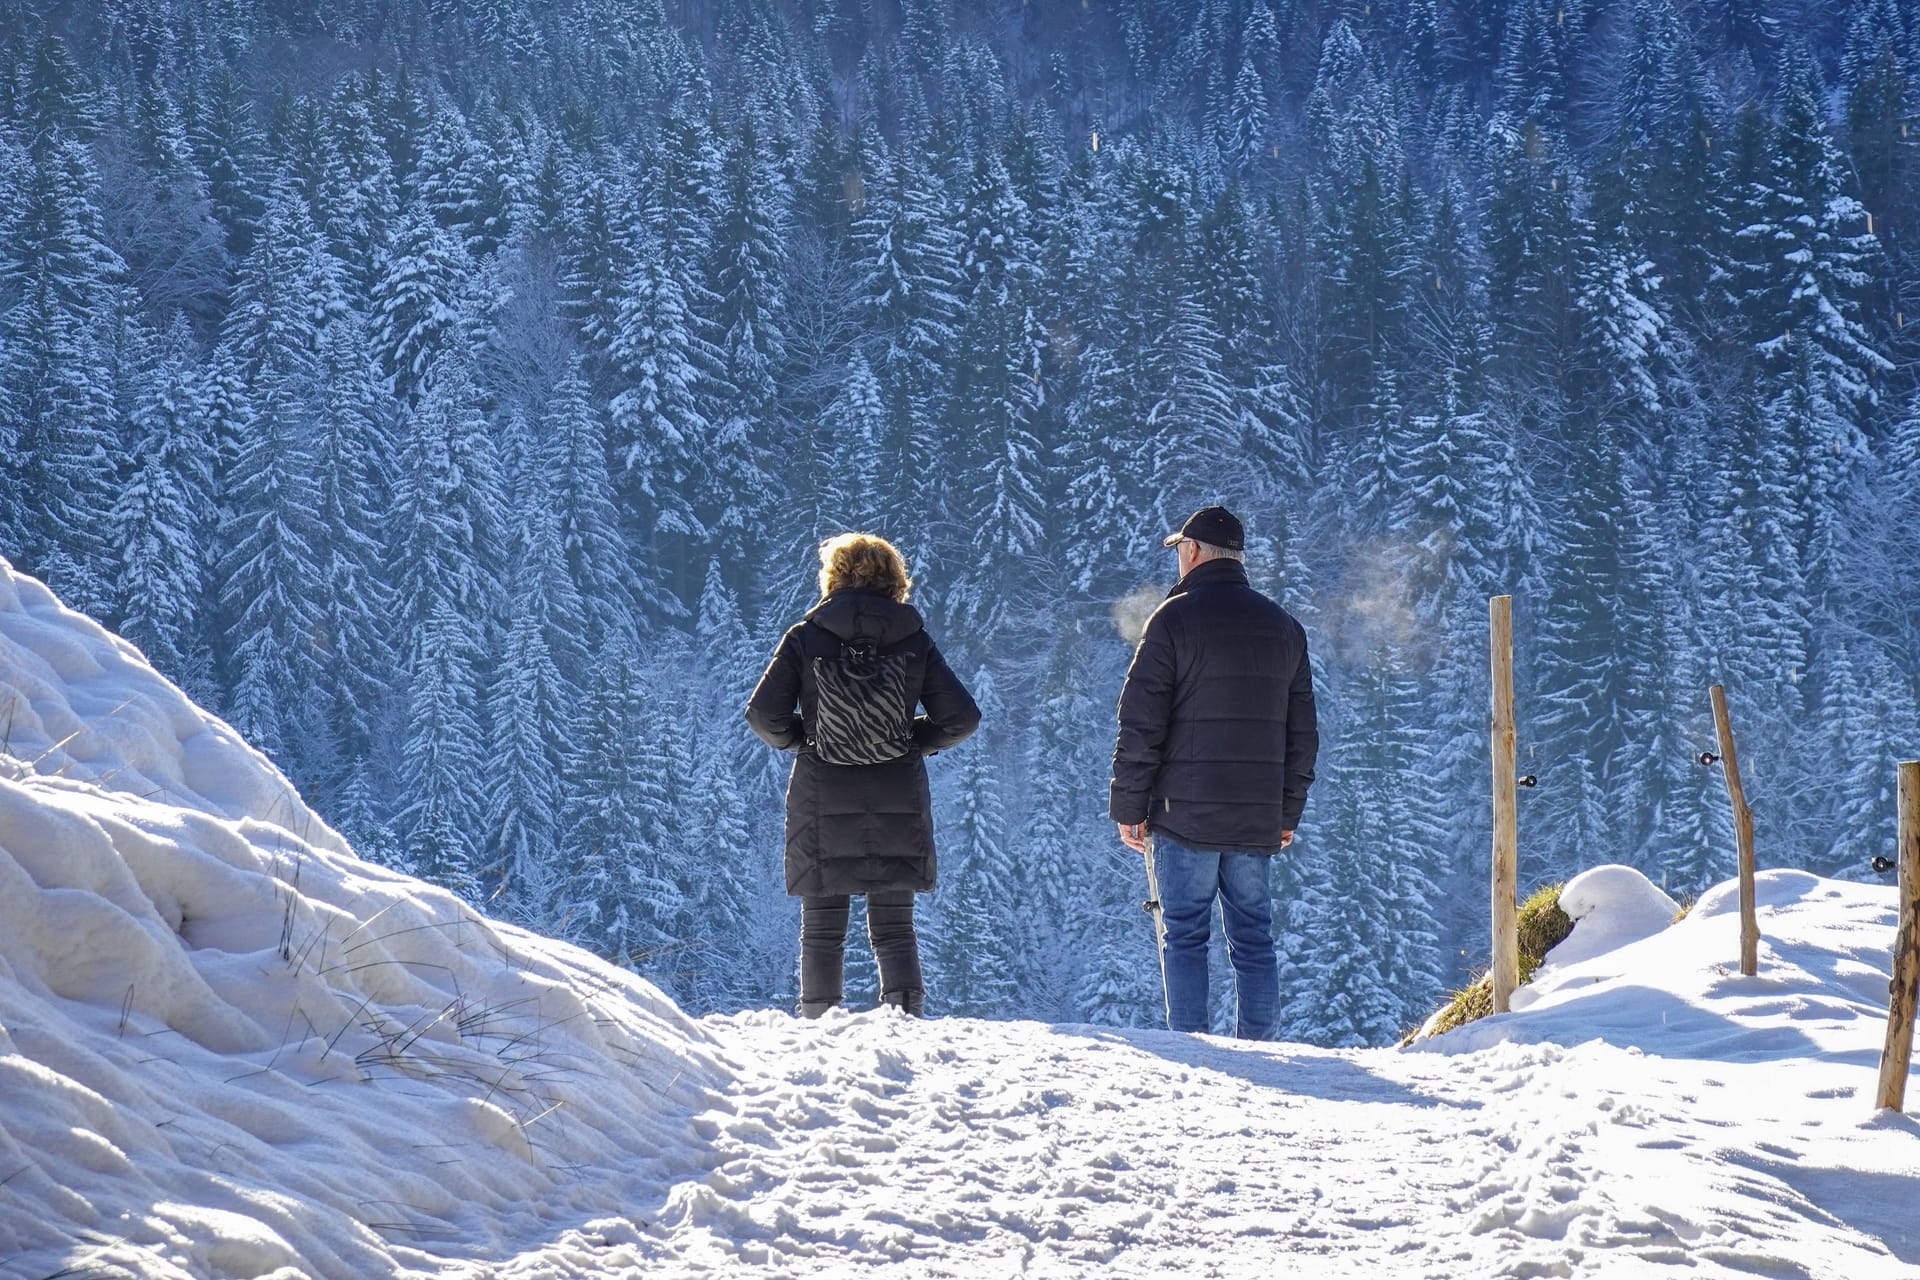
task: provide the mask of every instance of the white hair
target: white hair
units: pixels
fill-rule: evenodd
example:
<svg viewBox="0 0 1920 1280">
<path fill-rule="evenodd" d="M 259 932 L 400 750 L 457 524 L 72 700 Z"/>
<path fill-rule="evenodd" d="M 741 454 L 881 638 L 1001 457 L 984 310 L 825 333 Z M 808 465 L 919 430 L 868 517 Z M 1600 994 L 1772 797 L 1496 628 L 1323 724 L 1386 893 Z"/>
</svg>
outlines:
<svg viewBox="0 0 1920 1280">
<path fill-rule="evenodd" d="M 1196 548 L 1197 563 L 1203 563 L 1209 560 L 1226 559 L 1244 563 L 1246 556 L 1244 550 L 1231 549 L 1194 539 L 1187 540 Z"/>
</svg>

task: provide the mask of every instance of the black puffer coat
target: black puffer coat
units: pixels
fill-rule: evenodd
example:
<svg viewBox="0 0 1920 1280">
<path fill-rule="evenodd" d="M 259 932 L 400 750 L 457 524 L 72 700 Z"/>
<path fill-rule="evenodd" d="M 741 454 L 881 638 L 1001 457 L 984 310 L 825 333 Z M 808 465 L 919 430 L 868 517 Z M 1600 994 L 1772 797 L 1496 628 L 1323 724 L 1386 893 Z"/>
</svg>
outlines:
<svg viewBox="0 0 1920 1280">
<path fill-rule="evenodd" d="M 923 756 L 959 744 L 978 727 L 981 712 L 926 633 L 919 612 L 882 594 L 848 589 L 831 594 L 785 634 L 747 706 L 746 718 L 757 735 L 776 749 L 797 752 L 787 794 L 785 871 L 788 893 L 799 896 L 862 894 L 883 890 L 931 891 L 937 875 L 929 785 Z M 911 659 L 907 686 L 924 712 L 913 720 L 914 751 L 896 760 L 870 765 L 834 765 L 821 762 L 809 746 L 806 726 L 813 720 L 816 694 L 812 659 L 839 657 L 843 640 L 871 639 L 882 653 L 906 653 Z"/>
<path fill-rule="evenodd" d="M 1181 580 L 1150 619 L 1123 687 L 1110 793 L 1110 817 L 1120 824 L 1146 823 L 1188 845 L 1204 849 L 1274 853 L 1301 818 L 1318 748 L 1316 715 L 1304 629 L 1285 609 L 1250 587 L 1243 565 L 1230 559 L 1202 562 Z"/>
</svg>

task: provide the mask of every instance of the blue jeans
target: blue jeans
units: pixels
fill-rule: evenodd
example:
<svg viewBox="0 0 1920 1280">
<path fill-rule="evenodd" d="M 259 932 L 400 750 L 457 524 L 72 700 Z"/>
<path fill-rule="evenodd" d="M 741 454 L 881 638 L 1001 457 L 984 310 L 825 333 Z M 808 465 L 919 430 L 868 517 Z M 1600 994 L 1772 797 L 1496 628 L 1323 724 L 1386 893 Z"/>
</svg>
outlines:
<svg viewBox="0 0 1920 1280">
<path fill-rule="evenodd" d="M 1279 991 L 1276 957 L 1273 944 L 1268 855 L 1195 850 L 1162 833 L 1155 833 L 1155 863 L 1165 936 L 1161 959 L 1169 1029 L 1202 1033 L 1209 1029 L 1207 951 L 1215 896 L 1221 901 L 1228 952 L 1236 978 L 1238 1039 L 1272 1040 L 1277 1030 Z"/>
</svg>

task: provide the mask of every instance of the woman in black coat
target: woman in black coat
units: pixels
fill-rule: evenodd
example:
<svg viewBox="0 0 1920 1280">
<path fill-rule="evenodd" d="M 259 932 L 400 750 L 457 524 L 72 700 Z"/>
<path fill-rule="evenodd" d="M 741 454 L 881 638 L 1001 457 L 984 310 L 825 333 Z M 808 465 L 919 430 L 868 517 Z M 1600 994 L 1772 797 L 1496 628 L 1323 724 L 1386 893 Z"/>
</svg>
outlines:
<svg viewBox="0 0 1920 1280">
<path fill-rule="evenodd" d="M 822 600 L 784 636 L 748 704 L 746 718 L 758 737 L 780 750 L 797 753 L 787 793 L 785 866 L 788 893 L 801 897 L 801 1014 L 814 1018 L 841 1001 L 844 993 L 844 945 L 852 894 L 867 895 L 869 933 L 880 972 L 881 1002 L 920 1014 L 924 1006 L 924 983 L 913 924 L 914 893 L 932 891 L 937 873 L 925 756 L 960 743 L 977 728 L 981 713 L 927 634 L 920 615 L 906 603 L 912 586 L 902 554 L 885 540 L 868 534 L 845 534 L 823 541 L 819 551 Z M 820 724 L 820 681 L 824 669 L 830 682 L 845 662 L 879 660 L 904 681 L 895 731 L 876 723 L 886 717 L 848 717 L 836 703 L 839 695 L 830 691 L 828 720 L 873 718 L 877 741 L 863 754 L 881 758 L 878 763 L 827 763 L 815 730 Z M 839 734 L 824 754 L 846 753 Z"/>
</svg>

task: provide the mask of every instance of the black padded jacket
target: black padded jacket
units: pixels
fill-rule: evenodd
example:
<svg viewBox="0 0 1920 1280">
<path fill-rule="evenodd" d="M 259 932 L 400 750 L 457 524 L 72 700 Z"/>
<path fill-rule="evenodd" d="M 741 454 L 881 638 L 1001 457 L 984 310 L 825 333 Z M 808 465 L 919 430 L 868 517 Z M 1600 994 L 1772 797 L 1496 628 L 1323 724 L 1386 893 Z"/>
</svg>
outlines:
<svg viewBox="0 0 1920 1280">
<path fill-rule="evenodd" d="M 960 743 L 977 728 L 981 712 L 929 637 L 917 611 L 882 594 L 848 589 L 827 597 L 784 635 L 744 712 L 755 733 L 774 748 L 797 753 L 786 796 L 785 876 L 788 893 L 798 896 L 864 894 L 879 890 L 932 891 L 937 874 L 929 783 L 923 757 Z M 806 726 L 812 720 L 816 694 L 812 658 L 840 656 L 843 640 L 872 640 L 881 652 L 910 654 L 909 689 L 922 711 L 913 722 L 914 751 L 898 759 L 868 766 L 823 763 L 808 744 Z"/>
<path fill-rule="evenodd" d="M 1118 708 L 1119 728 L 1110 789 L 1110 817 L 1119 824 L 1145 823 L 1190 846 L 1212 850 L 1275 853 L 1281 848 L 1282 833 L 1298 826 L 1305 804 L 1319 743 L 1305 631 L 1286 610 L 1251 587 L 1241 563 L 1225 559 L 1202 562 L 1180 581 L 1150 619 L 1127 675 Z"/>
</svg>

